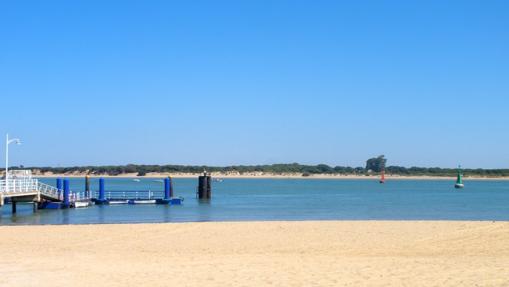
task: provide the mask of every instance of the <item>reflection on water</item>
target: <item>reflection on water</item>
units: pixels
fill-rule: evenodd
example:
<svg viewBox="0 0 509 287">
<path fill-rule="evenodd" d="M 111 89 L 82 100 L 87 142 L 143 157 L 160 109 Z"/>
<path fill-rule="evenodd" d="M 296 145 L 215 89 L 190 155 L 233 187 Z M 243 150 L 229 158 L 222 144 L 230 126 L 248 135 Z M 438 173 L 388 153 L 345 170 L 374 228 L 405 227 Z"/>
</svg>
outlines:
<svg viewBox="0 0 509 287">
<path fill-rule="evenodd" d="M 80 209 L 54 210 L 40 210 L 34 214 L 31 204 L 18 204 L 17 214 L 11 215 L 11 206 L 7 205 L 1 208 L 0 224 L 5 225 L 38 224 L 71 224 L 206 221 L 279 220 L 388 219 L 457 220 L 509 220 L 509 181 L 467 181 L 465 189 L 458 191 L 453 188 L 454 181 L 414 181 L 410 180 L 390 181 L 381 186 L 376 180 L 359 180 L 237 179 L 227 179 L 220 183 L 213 183 L 212 200 L 199 200 L 195 198 L 196 179 L 175 179 L 175 195 L 185 197 L 183 206 L 149 205 L 131 205 L 97 206 Z M 162 193 L 163 184 L 152 179 L 142 179 L 138 182 L 120 179 L 106 179 L 107 192 L 132 192 L 149 190 L 157 194 Z M 84 190 L 84 179 L 71 179 L 71 190 Z M 91 188 L 96 192 L 98 185 L 98 179 L 91 179 Z M 54 185 L 54 179 L 42 179 L 43 182 Z"/>
</svg>

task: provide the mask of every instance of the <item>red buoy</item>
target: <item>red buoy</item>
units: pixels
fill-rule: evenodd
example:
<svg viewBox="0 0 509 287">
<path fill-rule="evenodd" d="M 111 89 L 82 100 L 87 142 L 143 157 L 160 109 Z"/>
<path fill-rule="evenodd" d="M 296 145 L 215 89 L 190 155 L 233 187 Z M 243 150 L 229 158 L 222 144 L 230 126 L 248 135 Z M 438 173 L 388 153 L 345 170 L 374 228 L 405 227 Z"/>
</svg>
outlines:
<svg viewBox="0 0 509 287">
<path fill-rule="evenodd" d="M 381 183 L 379 184 L 384 184 L 385 182 L 385 171 L 383 168 L 381 172 L 381 177 L 379 182 Z"/>
</svg>

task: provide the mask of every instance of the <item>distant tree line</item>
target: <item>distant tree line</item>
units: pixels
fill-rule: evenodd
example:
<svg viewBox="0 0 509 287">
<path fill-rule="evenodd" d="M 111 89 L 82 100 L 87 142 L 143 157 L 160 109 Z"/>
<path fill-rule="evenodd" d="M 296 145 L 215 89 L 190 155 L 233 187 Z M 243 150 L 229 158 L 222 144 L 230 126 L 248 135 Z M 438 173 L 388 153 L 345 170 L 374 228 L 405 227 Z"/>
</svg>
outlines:
<svg viewBox="0 0 509 287">
<path fill-rule="evenodd" d="M 257 172 L 277 174 L 300 174 L 307 176 L 321 174 L 356 175 L 367 175 L 379 173 L 381 168 L 385 168 L 386 174 L 393 175 L 422 176 L 454 176 L 458 170 L 454 169 L 433 167 L 435 168 L 389 166 L 385 167 L 386 159 L 382 156 L 367 161 L 366 167 L 355 167 L 337 166 L 333 167 L 325 164 L 311 165 L 304 165 L 296 163 L 286 164 L 257 165 L 215 166 L 199 166 L 177 165 L 133 165 L 135 164 L 108 166 L 85 166 L 63 167 L 24 167 L 28 169 L 37 170 L 45 173 L 50 172 L 58 174 L 71 173 L 88 173 L 92 175 L 100 175 L 105 174 L 113 176 L 129 173 L 135 173 L 141 177 L 149 173 L 200 173 L 206 170 L 207 172 L 234 173 L 244 174 Z M 463 173 L 468 176 L 494 177 L 509 176 L 509 169 L 464 169 Z"/>
<path fill-rule="evenodd" d="M 350 167 L 340 167 L 342 166 L 332 167 L 324 164 L 314 165 L 303 165 L 296 163 L 291 164 L 256 165 L 250 166 L 243 165 L 231 166 L 200 166 L 178 165 L 133 165 L 135 164 L 112 166 L 85 166 L 63 167 L 27 167 L 28 169 L 37 170 L 44 173 L 48 172 L 57 173 L 72 173 L 77 172 L 81 173 L 98 174 L 119 175 L 129 173 L 136 173 L 141 176 L 151 173 L 200 173 L 204 171 L 210 172 L 235 173 L 240 173 L 240 174 L 257 172 L 281 174 L 288 173 L 328 174 L 332 174 L 336 173 L 343 174 L 363 174 L 366 170 L 361 167 L 354 168 Z"/>
</svg>

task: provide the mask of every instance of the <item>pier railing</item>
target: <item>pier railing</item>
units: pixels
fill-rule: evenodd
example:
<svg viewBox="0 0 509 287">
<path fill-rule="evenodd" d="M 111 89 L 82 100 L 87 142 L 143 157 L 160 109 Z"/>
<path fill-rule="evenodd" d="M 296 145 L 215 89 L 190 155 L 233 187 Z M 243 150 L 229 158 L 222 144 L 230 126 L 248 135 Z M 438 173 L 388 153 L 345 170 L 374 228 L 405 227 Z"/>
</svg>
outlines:
<svg viewBox="0 0 509 287">
<path fill-rule="evenodd" d="M 90 197 L 85 194 L 87 193 L 83 192 L 71 192 L 70 195 L 70 201 L 72 202 L 79 201 L 90 200 Z"/>
<path fill-rule="evenodd" d="M 63 191 L 59 190 L 55 187 L 39 182 L 38 184 L 38 188 L 41 193 L 49 197 L 51 197 L 62 201 L 64 200 L 63 195 Z M 88 200 L 89 198 L 86 194 L 85 192 L 76 192 L 70 191 L 69 196 L 69 201 L 72 202 L 84 200 Z"/>
<path fill-rule="evenodd" d="M 63 190 L 60 190 L 52 186 L 38 181 L 38 179 L 26 178 L 14 179 L 0 180 L 0 193 L 9 194 L 37 193 L 51 198 L 57 200 L 63 200 Z M 83 200 L 87 200 L 90 198 L 83 192 L 72 192 L 72 190 L 69 194 L 69 198 L 70 202 L 73 202 Z"/>
<path fill-rule="evenodd" d="M 63 198 L 62 192 L 60 191 L 55 187 L 45 184 L 41 182 L 38 182 L 38 189 L 40 193 L 53 198 L 57 199 L 62 200 Z"/>
<path fill-rule="evenodd" d="M 0 180 L 0 192 L 5 193 L 25 193 L 36 192 L 37 190 L 37 183 L 38 183 L 37 179 L 21 178 L 23 179 L 16 179 Z"/>
<path fill-rule="evenodd" d="M 105 197 L 108 199 L 116 199 L 123 200 L 132 199 L 147 200 L 164 198 L 164 192 L 162 191 L 141 190 L 139 191 L 109 191 L 105 192 Z M 94 197 L 99 198 L 99 192 L 96 191 L 96 192 L 91 193 L 95 195 L 94 196 Z"/>
</svg>

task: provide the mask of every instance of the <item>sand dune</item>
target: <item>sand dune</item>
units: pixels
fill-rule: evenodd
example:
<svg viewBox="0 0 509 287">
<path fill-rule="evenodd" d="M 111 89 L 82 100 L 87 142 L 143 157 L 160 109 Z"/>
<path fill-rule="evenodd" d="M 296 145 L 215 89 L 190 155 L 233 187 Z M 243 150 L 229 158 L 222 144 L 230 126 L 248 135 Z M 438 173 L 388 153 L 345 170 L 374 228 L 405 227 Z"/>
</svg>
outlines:
<svg viewBox="0 0 509 287">
<path fill-rule="evenodd" d="M 0 226 L 0 286 L 380 286 L 509 286 L 509 222 L 385 221 L 324 221 L 320 222 L 264 222 L 109 225 L 53 226 Z"/>
</svg>

